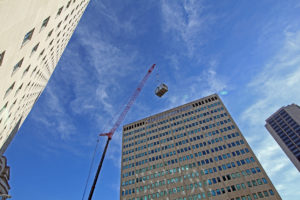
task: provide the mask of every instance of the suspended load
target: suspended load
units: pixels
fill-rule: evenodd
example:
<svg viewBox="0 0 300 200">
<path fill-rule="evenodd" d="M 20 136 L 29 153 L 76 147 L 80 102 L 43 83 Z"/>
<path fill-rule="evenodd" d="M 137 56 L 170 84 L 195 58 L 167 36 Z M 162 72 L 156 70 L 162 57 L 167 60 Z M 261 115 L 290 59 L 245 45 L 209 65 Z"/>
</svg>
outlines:
<svg viewBox="0 0 300 200">
<path fill-rule="evenodd" d="M 163 83 L 161 84 L 156 88 L 155 93 L 158 97 L 162 97 L 168 90 L 168 88 L 166 84 Z"/>
</svg>

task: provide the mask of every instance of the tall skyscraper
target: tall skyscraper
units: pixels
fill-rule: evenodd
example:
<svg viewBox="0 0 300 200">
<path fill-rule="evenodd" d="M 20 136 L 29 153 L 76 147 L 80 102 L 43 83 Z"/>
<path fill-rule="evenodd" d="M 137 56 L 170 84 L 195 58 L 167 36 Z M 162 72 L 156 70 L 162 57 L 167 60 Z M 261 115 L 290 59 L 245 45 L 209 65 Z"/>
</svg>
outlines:
<svg viewBox="0 0 300 200">
<path fill-rule="evenodd" d="M 297 104 L 292 104 L 281 108 L 272 115 L 266 120 L 266 124 L 265 126 L 270 133 L 280 146 L 295 166 L 300 173 L 300 108 Z"/>
<path fill-rule="evenodd" d="M 33 0 L 29 1 L 11 0 L 2 0 L 0 3 L 0 22 L 1 26 L 0 31 L 0 155 L 2 155 L 39 97 L 45 87 L 61 56 L 89 1 L 90 0 L 53 0 L 49 1 Z"/>
<path fill-rule="evenodd" d="M 277 200 L 281 198 L 248 144 L 224 105 L 218 96 L 215 94 L 129 124 L 123 127 L 122 152 L 120 199 L 125 200 L 167 199 L 178 200 L 210 199 L 219 200 L 251 200 L 263 198 Z"/>
</svg>

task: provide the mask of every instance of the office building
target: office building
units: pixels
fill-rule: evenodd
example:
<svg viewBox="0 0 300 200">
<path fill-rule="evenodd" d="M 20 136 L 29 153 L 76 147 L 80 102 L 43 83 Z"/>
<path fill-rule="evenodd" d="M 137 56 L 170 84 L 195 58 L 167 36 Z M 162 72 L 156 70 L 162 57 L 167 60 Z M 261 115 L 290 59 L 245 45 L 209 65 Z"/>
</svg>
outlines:
<svg viewBox="0 0 300 200">
<path fill-rule="evenodd" d="M 120 197 L 121 200 L 141 200 L 158 199 L 181 200 L 207 199 L 220 200 L 242 200 L 267 199 L 279 200 L 281 198 L 234 121 L 217 94 L 209 96 L 123 126 Z"/>
<path fill-rule="evenodd" d="M 41 94 L 53 72 L 89 1 L 90 0 L 53 0 L 49 1 L 33 0 L 28 1 L 12 0 L 0 0 L 0 22 L 1 26 L 0 33 L 0 155 L 2 155 L 24 121 L 35 103 Z"/>
<path fill-rule="evenodd" d="M 272 115 L 266 120 L 266 124 L 265 126 L 270 133 L 280 146 L 295 166 L 300 173 L 300 108 L 297 104 L 292 104 L 281 108 Z"/>
</svg>

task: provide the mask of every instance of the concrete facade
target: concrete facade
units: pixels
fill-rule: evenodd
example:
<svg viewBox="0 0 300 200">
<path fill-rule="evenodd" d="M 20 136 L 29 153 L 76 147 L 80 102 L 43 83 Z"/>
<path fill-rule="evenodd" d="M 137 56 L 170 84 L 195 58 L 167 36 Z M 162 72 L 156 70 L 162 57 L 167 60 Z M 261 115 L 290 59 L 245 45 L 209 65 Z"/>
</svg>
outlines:
<svg viewBox="0 0 300 200">
<path fill-rule="evenodd" d="M 90 0 L 29 0 L 25 1 L 15 0 L 0 0 L 0 22 L 1 26 L 0 33 L 0 155 L 2 155 L 24 121 L 35 103 L 44 89 L 56 66 L 85 9 Z"/>
<path fill-rule="evenodd" d="M 142 200 L 159 199 L 182 200 L 206 199 L 221 200 L 240 200 L 269 199 L 279 200 L 281 198 L 242 134 L 218 95 L 214 94 L 186 104 L 123 126 L 120 197 L 121 200 Z"/>
<path fill-rule="evenodd" d="M 300 108 L 297 104 L 292 104 L 281 108 L 272 115 L 266 120 L 266 124 L 265 126 L 270 133 L 280 146 L 295 166 L 300 173 Z"/>
</svg>

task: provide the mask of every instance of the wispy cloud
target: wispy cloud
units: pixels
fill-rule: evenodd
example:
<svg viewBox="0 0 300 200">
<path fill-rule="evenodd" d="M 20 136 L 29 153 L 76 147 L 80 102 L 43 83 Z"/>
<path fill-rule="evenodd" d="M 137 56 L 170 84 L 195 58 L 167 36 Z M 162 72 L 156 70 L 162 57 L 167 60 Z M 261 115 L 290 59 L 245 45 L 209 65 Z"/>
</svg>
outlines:
<svg viewBox="0 0 300 200">
<path fill-rule="evenodd" d="M 117 2 L 109 1 L 95 1 L 89 6 L 93 6 L 93 11 L 97 12 L 102 18 L 101 23 L 97 22 L 90 22 L 89 20 L 89 25 L 101 26 L 105 26 L 105 30 L 110 32 L 110 33 L 118 35 L 119 34 L 125 34 L 128 36 L 134 36 L 137 31 L 134 26 L 133 22 L 137 16 L 135 15 L 130 15 L 125 17 L 120 15 L 121 10 L 123 9 L 127 10 L 129 8 L 124 4 L 113 5 Z M 105 40 L 106 39 L 110 36 L 108 35 L 103 35 Z M 97 30 L 99 31 L 104 30 L 101 28 Z"/>
<path fill-rule="evenodd" d="M 281 150 L 271 136 L 266 136 L 262 138 L 259 139 L 262 139 L 261 144 L 256 150 L 257 152 L 257 156 L 260 161 L 263 162 L 265 168 L 268 169 L 268 175 L 272 177 L 277 175 L 281 170 L 286 169 L 287 169 L 289 161 L 287 157 L 282 154 Z"/>
<path fill-rule="evenodd" d="M 172 88 L 172 93 L 168 97 L 168 108 L 180 105 L 196 99 L 205 96 L 220 92 L 228 87 L 227 81 L 219 72 L 217 59 L 203 59 L 203 51 L 204 46 L 208 40 L 207 33 L 210 27 L 215 22 L 216 16 L 212 13 L 207 11 L 207 5 L 202 1 L 161 1 L 162 25 L 162 30 L 168 40 L 167 39 L 170 50 L 165 56 L 173 69 L 175 69 L 172 75 L 175 79 L 169 82 L 171 86 L 176 84 L 176 88 Z M 192 72 L 192 75 L 186 71 Z"/>
<path fill-rule="evenodd" d="M 206 82 L 206 84 L 202 84 L 206 87 L 204 89 L 203 87 L 201 94 L 202 96 L 206 96 L 210 95 L 214 93 L 218 93 L 228 88 L 229 87 L 226 79 L 225 78 L 217 74 L 217 71 L 212 67 L 208 68 L 210 69 L 204 71 L 204 79 Z"/>
<path fill-rule="evenodd" d="M 53 136 L 60 139 L 65 140 L 69 139 L 75 130 L 75 126 L 73 124 L 71 117 L 67 113 L 65 108 L 62 102 L 56 94 L 54 94 L 54 88 L 48 87 L 44 90 L 46 100 L 43 100 L 43 107 L 38 110 L 33 117 L 37 122 L 41 123 L 49 129 L 52 130 Z"/>
<path fill-rule="evenodd" d="M 181 105 L 193 100 L 216 93 L 220 93 L 221 91 L 226 90 L 230 87 L 227 80 L 220 74 L 218 72 L 217 63 L 213 62 L 204 69 L 200 71 L 194 75 L 187 78 L 183 77 L 185 76 L 180 75 L 176 79 L 176 83 L 173 84 L 181 86 L 172 89 L 172 94 L 169 94 L 168 99 L 169 103 L 168 104 L 169 108 Z"/>
<path fill-rule="evenodd" d="M 286 33 L 286 39 L 281 50 L 278 53 L 263 69 L 260 74 L 256 77 L 249 83 L 248 88 L 252 91 L 254 95 L 258 97 L 258 101 L 251 105 L 243 114 L 243 118 L 249 120 L 251 124 L 260 124 L 271 114 L 281 107 L 281 106 L 300 101 L 300 95 L 299 91 L 300 77 L 300 31 L 295 33 Z"/>
<path fill-rule="evenodd" d="M 127 98 L 126 90 L 122 89 L 122 83 L 126 82 L 127 84 L 136 79 L 134 71 L 139 71 L 135 63 L 137 56 L 137 52 L 126 45 L 121 45 L 112 41 L 110 31 L 106 32 L 102 30 L 95 32 L 93 27 L 98 26 L 105 20 L 110 22 L 110 26 L 107 29 L 115 27 L 114 33 L 124 34 L 124 31 L 131 35 L 131 20 L 123 23 L 122 18 L 118 18 L 114 10 L 112 13 L 112 7 L 98 1 L 95 5 L 99 10 L 104 18 L 95 22 L 87 24 L 81 21 L 72 38 L 75 42 L 69 44 L 65 51 L 51 80 L 55 82 L 55 85 L 51 84 L 46 89 L 41 98 L 43 105 L 35 114 L 33 118 L 47 127 L 52 132 L 57 143 L 57 145 L 48 144 L 52 148 L 60 148 L 61 143 L 70 147 L 72 141 L 77 140 L 81 146 L 92 145 L 97 138 L 98 133 L 110 130 L 125 101 L 119 98 L 123 97 Z M 120 149 L 121 135 L 119 134 L 111 145 L 108 158 L 120 160 Z M 126 80 L 129 73 L 133 73 L 130 80 Z M 86 126 L 85 131 L 82 131 L 82 126 Z M 82 123 L 77 123 L 79 119 Z"/>
<path fill-rule="evenodd" d="M 105 41 L 99 35 L 91 33 L 89 29 L 80 29 L 78 34 L 80 39 L 79 40 L 86 53 L 85 61 L 88 61 L 88 67 L 92 68 L 95 74 L 92 75 L 95 81 L 92 85 L 94 86 L 93 91 L 90 90 L 90 98 L 80 95 L 75 99 L 73 103 L 77 111 L 78 107 L 85 108 L 77 105 L 85 105 L 81 103 L 87 99 L 88 99 L 95 103 L 94 104 L 98 102 L 97 106 L 102 106 L 106 112 L 112 115 L 114 114 L 112 98 L 114 98 L 109 94 L 112 94 L 120 89 L 120 81 L 117 80 L 124 77 L 133 70 L 133 62 L 136 58 L 136 53 L 131 51 L 127 52 Z M 78 89 L 79 91 L 84 82 L 86 80 L 82 80 L 83 82 L 79 82 Z M 88 104 L 90 108 L 94 108 L 93 103 Z"/>
<path fill-rule="evenodd" d="M 196 49 L 200 47 L 205 42 L 204 38 L 200 36 L 207 30 L 209 24 L 213 21 L 214 17 L 210 15 L 205 14 L 204 11 L 205 8 L 202 1 L 197 1 L 193 0 L 191 1 L 162 1 L 161 8 L 162 15 L 164 24 L 163 22 L 162 28 L 168 37 L 174 39 L 176 43 L 182 41 L 188 51 L 187 52 L 189 57 L 193 57 Z M 182 46 L 178 46 L 178 48 L 182 48 Z"/>
<path fill-rule="evenodd" d="M 253 103 L 242 113 L 241 118 L 247 129 L 247 137 L 251 144 L 254 148 L 260 161 L 272 179 L 278 190 L 283 194 L 287 190 L 286 186 L 291 182 L 297 183 L 299 179 L 296 168 L 292 166 L 291 161 L 286 156 L 276 142 L 269 134 L 264 127 L 265 120 L 273 113 L 282 106 L 290 104 L 300 102 L 300 95 L 299 91 L 300 79 L 300 32 L 285 32 L 285 39 L 282 46 L 275 56 L 270 60 L 262 70 L 247 86 L 247 92 L 255 97 L 256 101 Z M 300 192 L 294 187 L 295 197 L 299 196 Z M 287 174 L 294 174 L 294 177 L 288 177 Z"/>
</svg>

